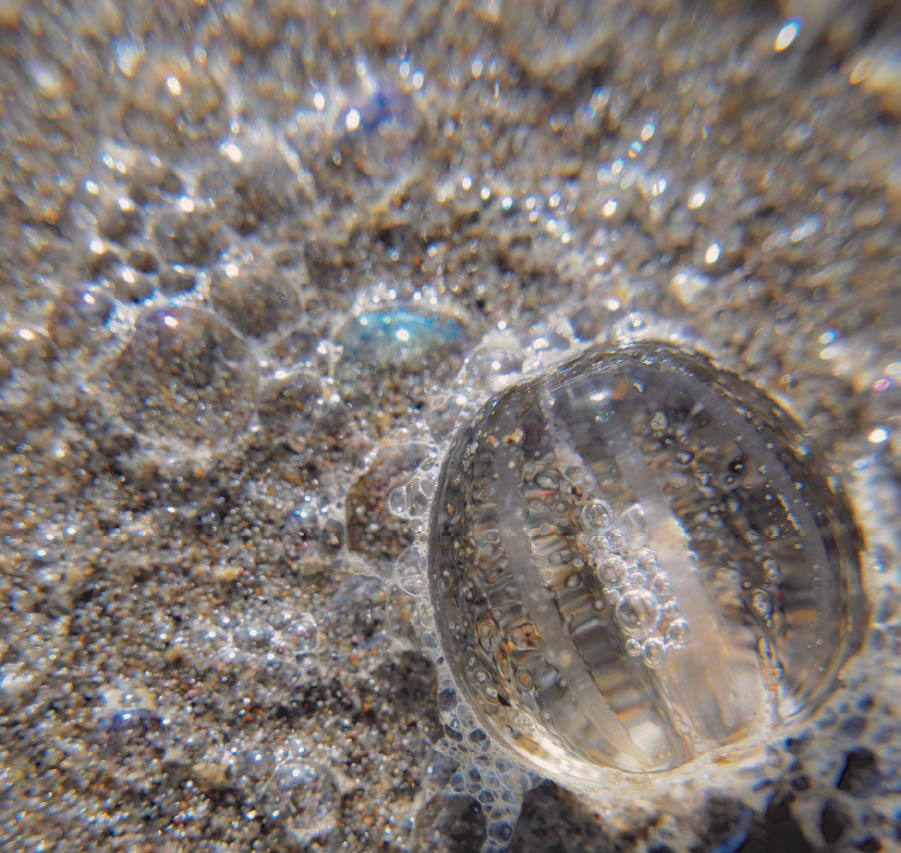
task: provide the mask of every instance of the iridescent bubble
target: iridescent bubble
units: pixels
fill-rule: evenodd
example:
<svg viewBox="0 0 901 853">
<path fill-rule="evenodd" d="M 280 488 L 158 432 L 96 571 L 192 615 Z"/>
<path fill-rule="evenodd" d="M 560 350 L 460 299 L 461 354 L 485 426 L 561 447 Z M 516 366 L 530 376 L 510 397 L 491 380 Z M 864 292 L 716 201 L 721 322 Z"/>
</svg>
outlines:
<svg viewBox="0 0 901 853">
<path fill-rule="evenodd" d="M 396 398 L 405 388 L 403 379 L 415 376 L 416 380 L 408 390 L 410 394 L 422 395 L 421 378 L 424 365 L 434 379 L 449 379 L 460 366 L 464 347 L 468 339 L 468 332 L 456 318 L 434 311 L 396 307 L 388 309 L 368 311 L 352 317 L 337 334 L 343 350 L 334 372 L 339 386 L 348 399 L 355 400 L 364 394 L 368 400 L 374 394 L 387 400 Z"/>
<path fill-rule="evenodd" d="M 755 387 L 700 356 L 663 344 L 644 343 L 599 349 L 504 390 L 458 431 L 447 452 L 432 503 L 428 566 L 429 590 L 445 659 L 483 729 L 527 766 L 566 783 L 600 782 L 600 767 L 645 773 L 673 768 L 727 745 L 761 737 L 817 708 L 833 692 L 840 667 L 860 646 L 866 614 L 860 579 L 859 538 L 849 508 L 830 471 L 788 415 Z M 762 620 L 752 591 L 765 583 L 768 597 L 779 602 L 781 620 Z M 563 478 L 552 492 L 542 492 L 535 479 L 537 471 L 561 471 Z M 525 713 L 536 723 L 527 735 L 516 721 Z M 527 653 L 529 689 L 519 680 Z M 526 647 L 519 632 L 525 622 L 532 628 Z M 489 529 L 497 534 L 489 544 L 481 534 Z"/>
<path fill-rule="evenodd" d="M 419 360 L 430 358 L 438 354 L 436 350 L 458 343 L 464 334 L 456 320 L 436 314 L 425 314 L 402 308 L 368 312 L 353 318 L 342 331 L 341 337 L 346 357 L 369 368 L 384 369 L 410 366 Z"/>
</svg>

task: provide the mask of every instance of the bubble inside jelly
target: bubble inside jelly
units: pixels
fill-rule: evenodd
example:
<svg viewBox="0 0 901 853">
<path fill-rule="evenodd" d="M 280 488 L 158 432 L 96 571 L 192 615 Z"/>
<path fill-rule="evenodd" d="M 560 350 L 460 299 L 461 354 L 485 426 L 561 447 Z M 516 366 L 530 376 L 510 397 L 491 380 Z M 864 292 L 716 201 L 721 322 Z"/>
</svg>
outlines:
<svg viewBox="0 0 901 853">
<path fill-rule="evenodd" d="M 844 499 L 817 456 L 802 444 L 800 429 L 779 406 L 741 378 L 716 368 L 705 358 L 663 344 L 643 343 L 598 350 L 510 388 L 488 403 L 456 436 L 446 457 L 432 506 L 429 561 L 430 592 L 445 655 L 457 682 L 486 730 L 527 765 L 562 781 L 596 779 L 599 767 L 638 773 L 671 769 L 729 744 L 764 734 L 811 712 L 833 691 L 838 668 L 859 648 L 865 614 L 859 571 L 859 537 Z"/>
</svg>

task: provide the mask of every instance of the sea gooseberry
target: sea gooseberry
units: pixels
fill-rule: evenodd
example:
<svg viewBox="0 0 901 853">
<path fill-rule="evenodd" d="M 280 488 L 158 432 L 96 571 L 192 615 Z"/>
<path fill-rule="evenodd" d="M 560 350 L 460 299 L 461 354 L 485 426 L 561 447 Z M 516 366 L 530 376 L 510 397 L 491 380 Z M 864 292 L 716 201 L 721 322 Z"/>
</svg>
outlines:
<svg viewBox="0 0 901 853">
<path fill-rule="evenodd" d="M 807 716 L 834 691 L 839 668 L 860 646 L 866 612 L 860 576 L 860 537 L 841 489 L 788 413 L 754 386 L 698 355 L 664 343 L 641 342 L 595 349 L 542 375 L 526 379 L 497 395 L 457 433 L 448 450 L 433 499 L 429 540 L 428 581 L 441 647 L 456 683 L 483 728 L 522 764 L 562 782 L 589 783 L 612 769 L 632 774 L 670 770 L 732 745 L 760 741 L 785 724 Z"/>
</svg>

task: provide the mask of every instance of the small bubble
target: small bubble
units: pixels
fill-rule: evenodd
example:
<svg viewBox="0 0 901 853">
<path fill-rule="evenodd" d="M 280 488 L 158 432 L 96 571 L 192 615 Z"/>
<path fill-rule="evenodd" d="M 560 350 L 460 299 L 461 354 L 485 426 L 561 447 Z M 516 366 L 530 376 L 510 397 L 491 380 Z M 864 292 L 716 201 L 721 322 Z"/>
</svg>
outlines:
<svg viewBox="0 0 901 853">
<path fill-rule="evenodd" d="M 680 614 L 678 604 L 674 599 L 671 599 L 663 603 L 661 607 L 661 615 L 666 619 L 672 619 L 677 618 Z"/>
<path fill-rule="evenodd" d="M 318 626 L 314 617 L 309 613 L 301 613 L 290 627 L 290 633 L 294 640 L 295 649 L 299 653 L 307 653 L 315 651 L 318 643 Z"/>
<path fill-rule="evenodd" d="M 614 513 L 612 507 L 605 501 L 601 500 L 597 500 L 585 506 L 582 513 L 584 522 L 588 527 L 598 531 L 606 531 L 612 523 L 614 518 Z"/>
<path fill-rule="evenodd" d="M 391 514 L 397 517 L 403 517 L 407 515 L 408 509 L 407 504 L 406 487 L 402 486 L 394 489 L 389 493 L 387 503 L 388 508 Z"/>
<path fill-rule="evenodd" d="M 403 591 L 409 595 L 416 597 L 424 592 L 426 580 L 425 565 L 425 558 L 423 554 L 411 547 L 400 554 L 395 565 L 395 577 L 398 584 Z"/>
<path fill-rule="evenodd" d="M 621 520 L 623 532 L 632 548 L 640 547 L 646 544 L 648 540 L 648 535 L 647 522 L 644 511 L 639 504 L 634 504 L 623 513 Z"/>
<path fill-rule="evenodd" d="M 597 559 L 606 554 L 608 549 L 607 546 L 607 537 L 603 535 L 591 536 L 586 543 L 586 547 L 589 549 L 590 555 Z"/>
<path fill-rule="evenodd" d="M 488 836 L 493 839 L 496 839 L 502 842 L 506 842 L 512 837 L 513 831 L 511 824 L 503 821 L 492 823 L 488 825 Z"/>
<path fill-rule="evenodd" d="M 668 601 L 672 596 L 672 588 L 671 583 L 667 575 L 663 573 L 658 573 L 653 578 L 651 582 L 651 589 L 658 598 L 664 601 Z"/>
<path fill-rule="evenodd" d="M 637 639 L 629 637 L 625 643 L 625 649 L 630 656 L 640 656 L 642 649 L 642 644 Z"/>
<path fill-rule="evenodd" d="M 628 567 L 625 561 L 619 556 L 609 556 L 604 559 L 598 567 L 597 572 L 599 578 L 604 584 L 616 585 L 622 583 L 626 577 L 628 572 Z"/>
<path fill-rule="evenodd" d="M 636 558 L 636 564 L 638 569 L 649 576 L 655 575 L 659 570 L 659 561 L 656 552 L 648 548 L 643 548 L 638 554 Z"/>
<path fill-rule="evenodd" d="M 659 617 L 659 605 L 657 599 L 648 592 L 641 590 L 634 590 L 625 593 L 616 605 L 615 617 L 622 630 L 633 636 L 640 636 L 645 634 L 655 626 Z"/>
<path fill-rule="evenodd" d="M 644 588 L 646 577 L 642 572 L 634 571 L 629 574 L 626 581 L 626 585 L 631 588 Z"/>
<path fill-rule="evenodd" d="M 662 640 L 656 637 L 651 637 L 644 642 L 641 649 L 643 662 L 650 668 L 658 668 L 663 664 L 666 654 L 666 648 Z"/>
<path fill-rule="evenodd" d="M 234 632 L 234 638 L 235 644 L 244 650 L 258 653 L 263 651 L 269 646 L 271 639 L 271 630 L 266 626 L 258 624 L 250 624 Z"/>
<path fill-rule="evenodd" d="M 685 645 L 688 639 L 688 622 L 683 618 L 677 618 L 672 621 L 667 629 L 667 633 L 666 638 L 669 645 L 675 648 L 680 648 Z"/>
<path fill-rule="evenodd" d="M 606 544 L 608 549 L 612 552 L 619 554 L 626 554 L 629 549 L 629 541 L 627 537 L 621 530 L 613 529 L 608 534 L 606 538 Z"/>
<path fill-rule="evenodd" d="M 274 777 L 277 785 L 284 790 L 292 790 L 297 788 L 308 787 L 312 785 L 315 780 L 315 771 L 309 766 L 301 762 L 289 762 L 282 765 L 277 769 Z"/>
<path fill-rule="evenodd" d="M 268 775 L 271 771 L 272 763 L 272 758 L 270 754 L 264 750 L 258 749 L 253 749 L 244 754 L 243 760 L 244 772 L 251 776 L 258 778 Z"/>
</svg>

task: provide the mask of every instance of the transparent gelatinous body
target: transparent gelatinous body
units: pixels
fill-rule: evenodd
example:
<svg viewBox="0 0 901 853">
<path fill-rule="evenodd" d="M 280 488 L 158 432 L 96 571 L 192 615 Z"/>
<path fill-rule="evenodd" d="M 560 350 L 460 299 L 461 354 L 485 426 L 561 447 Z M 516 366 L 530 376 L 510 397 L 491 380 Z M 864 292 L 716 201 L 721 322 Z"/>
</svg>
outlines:
<svg viewBox="0 0 901 853">
<path fill-rule="evenodd" d="M 428 581 L 444 653 L 457 682 L 488 732 L 528 764 L 561 780 L 595 779 L 599 767 L 635 772 L 664 771 L 808 713 L 831 693 L 839 666 L 859 647 L 865 613 L 859 570 L 859 538 L 846 502 L 818 458 L 805 447 L 799 427 L 778 405 L 735 375 L 715 368 L 708 360 L 662 343 L 638 343 L 594 351 L 501 393 L 458 433 L 446 457 L 432 507 Z"/>
</svg>

